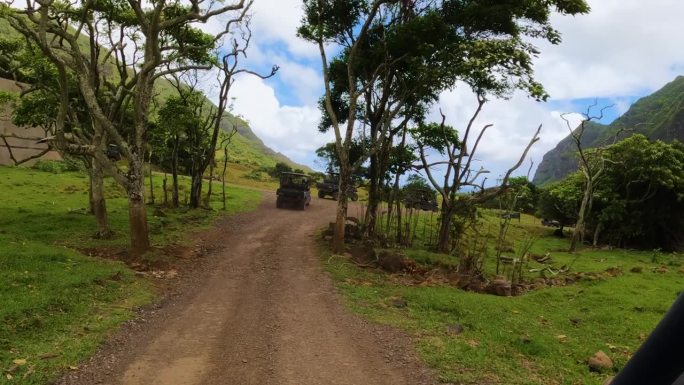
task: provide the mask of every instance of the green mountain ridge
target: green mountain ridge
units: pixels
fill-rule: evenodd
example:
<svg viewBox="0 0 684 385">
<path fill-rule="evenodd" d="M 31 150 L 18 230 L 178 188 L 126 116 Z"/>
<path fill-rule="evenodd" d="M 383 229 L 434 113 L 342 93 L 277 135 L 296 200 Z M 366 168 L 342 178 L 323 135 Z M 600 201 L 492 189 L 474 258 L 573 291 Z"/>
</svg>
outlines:
<svg viewBox="0 0 684 385">
<path fill-rule="evenodd" d="M 606 125 L 588 121 L 582 140 L 583 148 L 593 148 L 611 143 L 617 133 L 622 130 L 618 139 L 623 139 L 634 134 L 641 134 L 652 140 L 661 140 L 668 142 L 675 140 L 684 141 L 684 76 L 680 76 L 654 93 L 638 100 L 630 107 L 628 111 L 610 124 Z M 560 141 L 556 147 L 545 154 L 542 161 L 539 165 L 532 182 L 541 185 L 562 179 L 577 169 L 578 165 L 575 146 L 569 134 L 567 137 Z"/>
</svg>

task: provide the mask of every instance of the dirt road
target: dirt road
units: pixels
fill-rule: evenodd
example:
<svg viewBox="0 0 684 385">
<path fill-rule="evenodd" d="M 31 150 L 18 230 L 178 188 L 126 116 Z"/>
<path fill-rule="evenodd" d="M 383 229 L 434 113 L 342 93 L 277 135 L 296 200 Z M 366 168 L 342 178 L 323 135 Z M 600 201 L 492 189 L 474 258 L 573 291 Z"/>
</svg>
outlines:
<svg viewBox="0 0 684 385">
<path fill-rule="evenodd" d="M 180 293 L 150 313 L 141 315 L 142 320 L 128 325 L 77 373 L 63 379 L 62 384 L 179 385 L 214 384 L 360 384 L 432 384 L 428 374 L 411 355 L 408 337 L 387 328 L 370 325 L 345 309 L 330 280 L 323 271 L 317 252 L 315 233 L 333 218 L 335 201 L 315 199 L 306 211 L 276 209 L 273 195 L 267 195 L 258 211 L 225 220 L 199 240 L 205 247 L 216 248 L 205 259 L 203 268 L 191 273 Z"/>
</svg>

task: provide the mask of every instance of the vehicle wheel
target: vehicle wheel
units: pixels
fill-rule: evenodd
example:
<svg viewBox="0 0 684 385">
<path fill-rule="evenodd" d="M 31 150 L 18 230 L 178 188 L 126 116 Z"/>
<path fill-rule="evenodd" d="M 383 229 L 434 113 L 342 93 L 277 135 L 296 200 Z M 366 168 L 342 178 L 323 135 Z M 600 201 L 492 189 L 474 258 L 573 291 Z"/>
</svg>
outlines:
<svg viewBox="0 0 684 385">
<path fill-rule="evenodd" d="M 322 191 L 318 191 L 318 198 L 323 198 L 325 197 L 325 193 Z"/>
<path fill-rule="evenodd" d="M 282 202 L 280 198 L 277 198 L 276 203 L 276 207 L 280 209 L 281 207 L 282 209 Z"/>
<path fill-rule="evenodd" d="M 337 199 L 338 201 L 338 192 L 334 192 L 332 195 L 332 199 L 336 201 Z"/>
<path fill-rule="evenodd" d="M 357 201 L 358 199 L 358 194 L 354 193 L 352 193 L 350 197 L 351 200 L 353 201 Z"/>
<path fill-rule="evenodd" d="M 302 200 L 299 204 L 299 206 L 298 204 L 300 210 L 305 210 L 306 206 L 306 200 Z"/>
</svg>

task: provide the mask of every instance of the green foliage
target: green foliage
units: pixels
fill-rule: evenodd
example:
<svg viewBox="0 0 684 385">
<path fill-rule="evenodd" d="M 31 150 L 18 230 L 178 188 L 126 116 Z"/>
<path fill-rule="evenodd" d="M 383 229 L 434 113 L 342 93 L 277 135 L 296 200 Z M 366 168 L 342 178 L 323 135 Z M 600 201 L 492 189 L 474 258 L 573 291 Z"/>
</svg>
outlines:
<svg viewBox="0 0 684 385">
<path fill-rule="evenodd" d="M 322 159 L 326 166 L 326 171 L 329 173 L 339 173 L 340 163 L 335 142 L 330 142 L 316 150 L 317 156 Z M 349 152 L 349 161 L 351 165 L 355 163 L 364 156 L 365 146 L 368 144 L 364 144 L 361 139 L 353 139 L 350 145 Z"/>
<path fill-rule="evenodd" d="M 650 141 L 642 135 L 637 134 L 606 148 L 603 152 L 605 168 L 594 192 L 592 213 L 588 219 L 588 230 L 592 231 L 599 227 L 599 241 L 618 246 L 646 249 L 661 248 L 667 250 L 681 250 L 684 246 L 684 223 L 682 219 L 684 213 L 684 147 L 678 140 L 668 144 L 662 141 Z M 539 215 L 549 219 L 556 219 L 568 225 L 575 220 L 582 197 L 584 178 L 577 172 L 559 182 L 553 183 L 542 190 L 538 205 Z"/>
<path fill-rule="evenodd" d="M 272 177 L 275 178 L 279 178 L 282 173 L 289 172 L 293 172 L 293 170 L 291 166 L 283 162 L 278 162 L 273 168 L 268 170 L 268 174 Z"/>
<path fill-rule="evenodd" d="M 537 216 L 551 220 L 557 220 L 562 226 L 572 225 L 577 219 L 577 215 L 579 208 L 579 202 L 581 201 L 583 192 L 583 177 L 578 171 L 564 180 L 547 186 L 540 191 L 537 207 Z"/>
<path fill-rule="evenodd" d="M 78 160 L 71 158 L 65 158 L 65 160 L 47 160 L 41 159 L 36 162 L 32 167 L 37 170 L 45 172 L 49 172 L 55 174 L 59 174 L 69 172 L 80 171 L 84 171 L 84 167 L 83 163 Z"/>
<path fill-rule="evenodd" d="M 437 123 L 428 123 L 426 124 L 422 124 L 411 130 L 411 135 L 420 145 L 431 148 L 444 155 L 448 145 L 453 144 L 460 146 L 457 132 L 453 127 Z"/>
<path fill-rule="evenodd" d="M 401 196 L 405 198 L 416 200 L 424 199 L 436 201 L 437 193 L 427 181 L 423 178 L 417 174 L 409 175 L 407 182 L 403 186 L 401 190 Z"/>
<path fill-rule="evenodd" d="M 606 164 L 604 180 L 600 183 L 596 193 L 594 223 L 600 223 L 603 228 L 604 239 L 615 245 L 653 249 L 680 250 L 684 247 L 684 220 L 684 147 L 678 140 L 669 144 L 661 141 L 650 142 L 647 138 L 641 135 L 634 135 L 612 146 L 608 147 L 604 154 L 609 160 Z"/>
<path fill-rule="evenodd" d="M 367 1 L 361 0 L 343 0 L 326 2 L 322 2 L 318 0 L 304 0 L 304 17 L 302 21 L 302 25 L 298 30 L 298 35 L 303 38 L 312 41 L 334 41 L 356 24 L 361 15 L 368 10 L 368 6 Z"/>
<path fill-rule="evenodd" d="M 485 202 L 482 206 L 487 208 L 508 210 L 530 214 L 534 214 L 537 210 L 537 206 L 540 192 L 536 185 L 530 182 L 526 177 L 523 176 L 519 177 L 513 177 L 509 179 L 509 188 L 501 195 L 489 201 Z"/>
</svg>

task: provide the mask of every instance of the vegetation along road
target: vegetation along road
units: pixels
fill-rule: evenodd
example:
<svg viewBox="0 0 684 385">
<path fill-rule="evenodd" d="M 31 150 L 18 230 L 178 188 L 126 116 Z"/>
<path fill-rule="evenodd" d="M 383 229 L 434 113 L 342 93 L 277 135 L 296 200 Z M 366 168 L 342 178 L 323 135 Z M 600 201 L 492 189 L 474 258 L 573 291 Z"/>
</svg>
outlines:
<svg viewBox="0 0 684 385">
<path fill-rule="evenodd" d="M 322 270 L 315 236 L 334 211 L 334 201 L 315 200 L 307 211 L 276 210 L 274 196 L 268 195 L 258 210 L 226 219 L 203 236 L 203 241 L 217 250 L 206 260 L 206 266 L 196 271 L 195 284 L 188 284 L 187 290 L 157 311 L 141 316 L 147 320 L 143 325 L 128 325 L 87 364 L 61 380 L 61 384 L 91 384 L 95 383 L 132 385 L 153 384 L 414 384 L 431 383 L 429 376 L 407 351 L 408 338 L 388 328 L 372 326 L 345 310 L 334 290 L 331 280 Z"/>
</svg>

